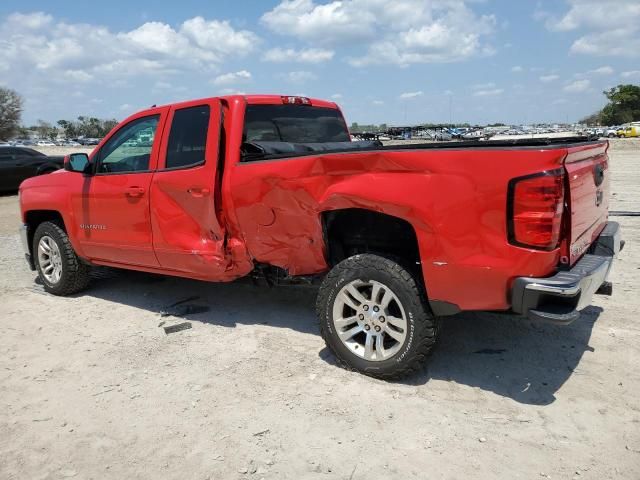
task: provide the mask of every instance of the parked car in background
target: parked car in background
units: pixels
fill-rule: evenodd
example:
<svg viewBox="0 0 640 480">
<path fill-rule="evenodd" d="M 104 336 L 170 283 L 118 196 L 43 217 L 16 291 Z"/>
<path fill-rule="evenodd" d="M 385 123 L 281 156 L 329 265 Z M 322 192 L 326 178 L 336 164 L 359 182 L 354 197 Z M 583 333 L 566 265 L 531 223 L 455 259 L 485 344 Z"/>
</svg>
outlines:
<svg viewBox="0 0 640 480">
<path fill-rule="evenodd" d="M 82 145 L 88 146 L 97 145 L 100 143 L 100 139 L 94 138 L 80 138 L 76 140 Z"/>
<path fill-rule="evenodd" d="M 606 130 L 605 135 L 609 138 L 613 138 L 617 136 L 617 134 L 618 130 L 622 127 L 617 126 L 613 126 L 611 127 L 610 127 Z"/>
<path fill-rule="evenodd" d="M 45 146 L 55 146 L 55 143 L 51 141 L 45 140 L 39 140 L 41 141 L 37 141 L 36 146 L 40 147 Z"/>
<path fill-rule="evenodd" d="M 0 141 L 0 147 L 9 146 L 11 146 L 11 144 L 7 142 L 4 141 Z"/>
<path fill-rule="evenodd" d="M 640 126 L 635 125 L 631 125 L 620 129 L 617 133 L 618 137 L 622 138 L 626 138 L 639 137 L 640 135 Z"/>
<path fill-rule="evenodd" d="M 48 156 L 30 148 L 11 146 L 0 146 L 0 191 L 4 192 L 11 191 L 16 191 L 23 180 L 35 176 L 50 173 L 62 168 L 64 156 Z"/>
</svg>

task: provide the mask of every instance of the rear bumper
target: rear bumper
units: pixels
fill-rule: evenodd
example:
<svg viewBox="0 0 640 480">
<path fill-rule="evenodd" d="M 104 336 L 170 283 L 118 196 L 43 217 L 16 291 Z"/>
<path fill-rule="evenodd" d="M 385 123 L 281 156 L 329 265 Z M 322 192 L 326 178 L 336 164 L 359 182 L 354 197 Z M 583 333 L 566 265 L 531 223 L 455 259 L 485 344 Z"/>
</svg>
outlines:
<svg viewBox="0 0 640 480">
<path fill-rule="evenodd" d="M 512 308 L 514 312 L 525 315 L 532 320 L 542 320 L 560 324 L 569 324 L 580 316 L 579 312 L 591 303 L 593 295 L 599 291 L 605 294 L 611 294 L 611 287 L 607 280 L 613 260 L 624 245 L 619 224 L 615 222 L 608 222 L 605 228 L 586 254 L 569 271 L 562 271 L 549 278 L 518 277 L 514 282 L 512 289 Z"/>
</svg>

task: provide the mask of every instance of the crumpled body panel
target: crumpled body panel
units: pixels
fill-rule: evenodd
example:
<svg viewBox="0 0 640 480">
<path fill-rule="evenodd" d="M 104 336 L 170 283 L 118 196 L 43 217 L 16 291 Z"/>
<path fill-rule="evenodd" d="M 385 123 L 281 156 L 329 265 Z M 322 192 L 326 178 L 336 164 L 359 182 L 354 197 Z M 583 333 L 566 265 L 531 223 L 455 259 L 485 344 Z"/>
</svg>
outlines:
<svg viewBox="0 0 640 480">
<path fill-rule="evenodd" d="M 354 208 L 373 210 L 404 219 L 414 227 L 418 241 L 424 277 L 430 299 L 454 303 L 465 309 L 503 309 L 509 306 L 508 294 L 511 280 L 518 275 L 541 276 L 549 274 L 558 263 L 559 251 L 541 252 L 513 247 L 507 242 L 506 225 L 507 184 L 510 179 L 560 165 L 565 153 L 562 149 L 537 150 L 531 149 L 503 149 L 465 149 L 377 151 L 317 155 L 236 164 L 228 173 L 236 219 L 249 255 L 256 261 L 282 267 L 294 275 L 321 273 L 328 269 L 321 218 L 324 211 Z"/>
</svg>

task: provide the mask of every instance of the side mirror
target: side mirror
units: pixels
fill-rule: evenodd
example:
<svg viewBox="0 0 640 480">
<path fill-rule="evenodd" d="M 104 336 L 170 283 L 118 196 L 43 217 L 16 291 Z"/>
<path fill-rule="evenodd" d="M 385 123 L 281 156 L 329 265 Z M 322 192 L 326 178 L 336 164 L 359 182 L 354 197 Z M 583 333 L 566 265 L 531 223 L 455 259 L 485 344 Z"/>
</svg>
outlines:
<svg viewBox="0 0 640 480">
<path fill-rule="evenodd" d="M 85 153 L 74 153 L 64 157 L 64 169 L 68 171 L 86 174 L 91 174 L 91 164 L 88 155 Z"/>
</svg>

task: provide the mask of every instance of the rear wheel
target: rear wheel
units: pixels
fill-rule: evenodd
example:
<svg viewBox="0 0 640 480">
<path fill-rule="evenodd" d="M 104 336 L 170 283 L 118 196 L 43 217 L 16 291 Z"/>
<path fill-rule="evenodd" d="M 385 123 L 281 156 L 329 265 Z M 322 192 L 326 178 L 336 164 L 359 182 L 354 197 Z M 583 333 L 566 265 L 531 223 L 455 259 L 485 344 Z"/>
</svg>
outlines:
<svg viewBox="0 0 640 480">
<path fill-rule="evenodd" d="M 344 365 L 371 376 L 387 379 L 400 378 L 420 368 L 435 346 L 439 319 L 433 316 L 427 304 L 422 285 L 404 268 L 394 261 L 373 254 L 363 254 L 351 257 L 336 265 L 327 276 L 321 286 L 317 302 L 317 310 L 322 335 L 327 345 Z"/>
<path fill-rule="evenodd" d="M 43 222 L 36 229 L 33 240 L 33 252 L 35 264 L 40 279 L 46 291 L 53 294 L 63 296 L 78 292 L 88 286 L 90 268 L 81 262 L 74 250 L 65 231 L 58 224 L 51 222 Z"/>
</svg>

